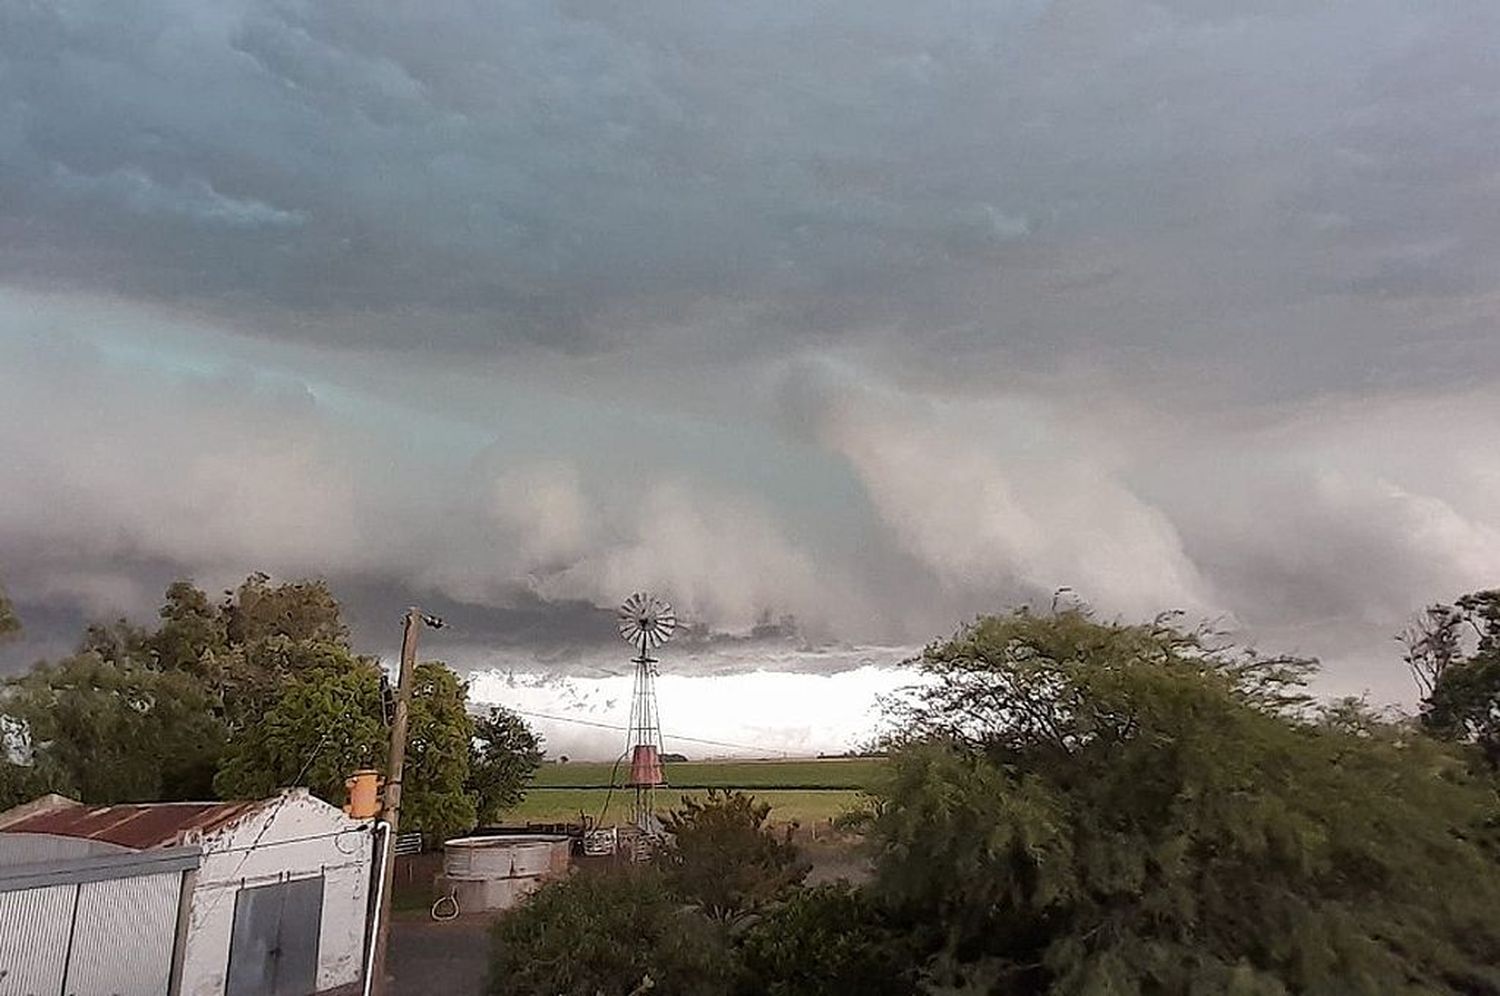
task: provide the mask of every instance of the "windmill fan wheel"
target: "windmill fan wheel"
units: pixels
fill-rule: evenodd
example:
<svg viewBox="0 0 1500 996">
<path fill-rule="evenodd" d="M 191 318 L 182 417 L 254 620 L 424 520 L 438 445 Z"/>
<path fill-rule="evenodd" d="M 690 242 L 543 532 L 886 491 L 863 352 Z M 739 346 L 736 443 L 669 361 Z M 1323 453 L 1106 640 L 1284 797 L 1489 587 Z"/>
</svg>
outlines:
<svg viewBox="0 0 1500 996">
<path fill-rule="evenodd" d="M 618 611 L 618 631 L 623 639 L 645 651 L 659 647 L 669 640 L 676 628 L 676 619 L 672 607 L 664 599 L 638 591 L 627 598 Z"/>
</svg>

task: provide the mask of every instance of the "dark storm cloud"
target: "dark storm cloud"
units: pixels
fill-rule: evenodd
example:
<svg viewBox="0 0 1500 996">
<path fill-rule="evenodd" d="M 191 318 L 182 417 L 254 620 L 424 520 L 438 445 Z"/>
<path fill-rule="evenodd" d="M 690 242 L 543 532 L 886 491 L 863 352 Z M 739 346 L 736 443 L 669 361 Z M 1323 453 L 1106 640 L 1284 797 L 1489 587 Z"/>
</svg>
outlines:
<svg viewBox="0 0 1500 996">
<path fill-rule="evenodd" d="M 348 590 L 357 624 L 372 634 L 411 599 L 444 607 L 472 635 L 456 645 L 526 646 L 553 662 L 608 637 L 604 607 L 637 586 L 659 586 L 708 629 L 748 632 L 766 615 L 795 614 L 808 641 L 923 641 L 968 614 L 1072 585 L 1111 615 L 1181 606 L 1340 659 L 1344 684 L 1389 686 L 1362 657 L 1424 601 L 1497 580 L 1496 420 L 1500 110 L 1500 15 L 1489 3 L 1022 1 L 841 0 L 800 4 L 393 3 L 146 0 L 63 4 L 23 1 L 0 6 L 0 575 L 44 631 L 85 615 L 148 614 L 165 579 L 183 572 L 220 587 L 253 570 L 327 574 Z"/>
<path fill-rule="evenodd" d="M 751 329 L 719 326 L 702 334 L 777 343 L 789 336 L 882 327 L 922 348 L 1004 347 L 1033 362 L 1064 346 L 1139 364 L 1140 351 L 1170 350 L 1251 365 L 1262 388 L 1283 377 L 1305 390 L 1347 371 L 1333 357 L 1361 350 L 1356 377 L 1378 380 L 1452 372 L 1440 357 L 1420 371 L 1398 349 L 1414 332 L 1400 302 L 1415 297 L 1455 312 L 1491 279 L 1496 76 L 1488 57 L 1497 15 L 1481 3 L 1420 10 L 1398 3 L 1184 5 L 1134 2 L 832 3 L 770 8 L 717 3 L 617 9 L 595 4 L 137 3 L 6 6 L 0 149 L 7 166 L 3 266 L 15 279 L 58 280 L 210 308 L 265 332 L 467 351 L 526 338 L 577 351 L 636 337 L 710 301 L 751 311 Z M 1449 335 L 1471 360 L 1495 361 L 1451 313 Z"/>
</svg>

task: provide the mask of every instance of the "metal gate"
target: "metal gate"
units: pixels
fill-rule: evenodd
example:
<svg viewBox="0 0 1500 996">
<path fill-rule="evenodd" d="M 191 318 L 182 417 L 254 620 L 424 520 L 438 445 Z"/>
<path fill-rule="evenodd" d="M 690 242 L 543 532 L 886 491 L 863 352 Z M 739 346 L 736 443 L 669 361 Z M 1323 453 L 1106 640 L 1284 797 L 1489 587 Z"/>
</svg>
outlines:
<svg viewBox="0 0 1500 996">
<path fill-rule="evenodd" d="M 315 991 L 324 884 L 322 876 L 241 889 L 236 895 L 233 928 L 229 957 L 226 996 L 311 996 Z"/>
</svg>

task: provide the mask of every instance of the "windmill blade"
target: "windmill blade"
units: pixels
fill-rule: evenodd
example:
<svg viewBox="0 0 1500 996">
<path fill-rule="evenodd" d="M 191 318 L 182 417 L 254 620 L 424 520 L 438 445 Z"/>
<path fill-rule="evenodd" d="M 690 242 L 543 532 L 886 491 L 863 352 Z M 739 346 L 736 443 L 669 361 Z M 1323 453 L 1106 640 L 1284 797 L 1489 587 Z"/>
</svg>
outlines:
<svg viewBox="0 0 1500 996">
<path fill-rule="evenodd" d="M 670 639 L 676 627 L 676 616 L 669 603 L 662 599 L 643 592 L 636 592 L 626 599 L 617 612 L 618 630 L 622 638 L 644 651 L 660 647 Z"/>
</svg>

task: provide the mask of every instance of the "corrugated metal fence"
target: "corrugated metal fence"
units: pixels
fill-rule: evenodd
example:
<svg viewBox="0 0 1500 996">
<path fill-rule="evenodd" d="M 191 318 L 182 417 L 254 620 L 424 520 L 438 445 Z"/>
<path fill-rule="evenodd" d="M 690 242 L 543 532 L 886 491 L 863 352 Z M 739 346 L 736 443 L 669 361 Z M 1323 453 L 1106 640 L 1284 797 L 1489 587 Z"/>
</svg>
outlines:
<svg viewBox="0 0 1500 996">
<path fill-rule="evenodd" d="M 185 894 L 183 877 L 198 867 L 201 852 L 195 846 L 0 865 L 0 996 L 164 996 L 169 992 L 180 905 Z"/>
</svg>

